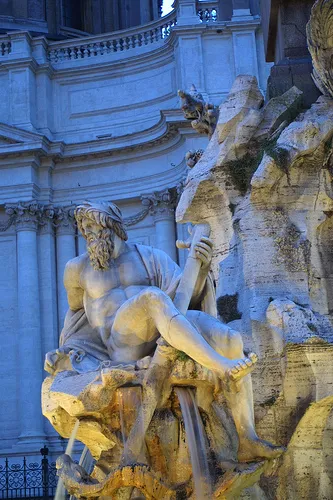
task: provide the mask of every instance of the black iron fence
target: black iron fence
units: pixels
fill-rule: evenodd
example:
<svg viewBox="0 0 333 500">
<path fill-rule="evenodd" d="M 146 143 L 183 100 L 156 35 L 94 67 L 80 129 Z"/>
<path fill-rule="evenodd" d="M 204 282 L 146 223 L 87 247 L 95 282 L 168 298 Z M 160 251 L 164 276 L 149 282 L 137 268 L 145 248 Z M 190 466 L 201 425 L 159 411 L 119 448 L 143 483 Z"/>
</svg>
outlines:
<svg viewBox="0 0 333 500">
<path fill-rule="evenodd" d="M 49 463 L 48 457 L 48 449 L 45 445 L 41 450 L 42 458 L 41 462 L 30 463 L 24 458 L 22 464 L 12 464 L 6 459 L 4 465 L 0 465 L 0 499 L 15 499 L 46 500 L 53 499 L 55 494 L 58 478 L 56 474 L 56 468 L 54 463 Z"/>
</svg>

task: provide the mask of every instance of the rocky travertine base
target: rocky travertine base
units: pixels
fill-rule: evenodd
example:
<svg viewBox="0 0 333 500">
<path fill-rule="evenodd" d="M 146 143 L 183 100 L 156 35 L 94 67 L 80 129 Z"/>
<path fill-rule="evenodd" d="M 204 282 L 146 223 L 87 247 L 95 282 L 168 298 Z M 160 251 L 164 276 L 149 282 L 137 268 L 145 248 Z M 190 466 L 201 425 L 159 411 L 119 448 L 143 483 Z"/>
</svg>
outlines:
<svg viewBox="0 0 333 500">
<path fill-rule="evenodd" d="M 277 494 L 277 498 L 298 498 L 309 500 L 315 498 L 329 500 L 333 499 L 333 464 L 332 460 L 333 450 L 333 396 L 329 396 L 311 405 L 297 426 L 291 439 L 281 467 L 279 471 L 279 484 Z"/>
<path fill-rule="evenodd" d="M 192 387 L 195 392 L 195 399 L 200 412 L 207 438 L 207 456 L 213 476 L 213 485 L 214 498 L 236 498 L 242 490 L 256 483 L 261 475 L 271 470 L 274 461 L 264 461 L 246 464 L 237 464 L 238 436 L 221 390 L 220 382 L 213 374 L 181 353 L 173 366 L 172 371 L 161 392 L 158 406 L 143 442 L 142 452 L 139 462 L 130 467 L 123 462 L 124 444 L 141 409 L 141 386 L 146 370 L 134 370 L 133 366 L 120 368 L 107 367 L 91 372 L 79 374 L 73 371 L 65 371 L 46 379 L 43 386 L 43 412 L 63 437 L 69 437 L 76 420 L 80 421 L 77 438 L 87 445 L 97 462 L 91 477 L 66 455 L 58 459 L 59 474 L 69 491 L 79 497 L 102 497 L 128 498 L 116 492 L 128 487 L 137 487 L 149 499 L 193 498 L 192 469 L 182 413 L 173 386 Z"/>
<path fill-rule="evenodd" d="M 263 494 L 269 499 L 330 498 L 327 467 L 316 458 L 312 467 L 308 467 L 313 448 L 311 444 L 298 445 L 297 431 L 309 411 L 315 420 L 314 408 L 324 402 L 333 392 L 333 342 L 332 313 L 333 255 L 332 251 L 333 217 L 332 167 L 333 103 L 332 98 L 322 96 L 304 113 L 300 112 L 302 93 L 295 88 L 263 105 L 263 98 L 253 77 L 240 76 L 236 80 L 228 98 L 220 107 L 219 119 L 213 136 L 205 152 L 189 173 L 177 210 L 177 221 L 201 223 L 203 213 L 212 230 L 216 250 L 214 270 L 217 282 L 218 310 L 222 321 L 243 332 L 246 348 L 259 354 L 259 362 L 253 374 L 256 426 L 260 437 L 289 446 L 280 473 L 260 482 L 260 490 L 249 489 L 248 498 L 260 498 Z M 302 496 L 304 489 L 300 484 L 306 475 L 308 480 L 309 496 Z M 318 452 L 321 457 L 329 436 L 325 431 Z M 296 450 L 303 446 L 304 459 L 295 464 Z"/>
</svg>

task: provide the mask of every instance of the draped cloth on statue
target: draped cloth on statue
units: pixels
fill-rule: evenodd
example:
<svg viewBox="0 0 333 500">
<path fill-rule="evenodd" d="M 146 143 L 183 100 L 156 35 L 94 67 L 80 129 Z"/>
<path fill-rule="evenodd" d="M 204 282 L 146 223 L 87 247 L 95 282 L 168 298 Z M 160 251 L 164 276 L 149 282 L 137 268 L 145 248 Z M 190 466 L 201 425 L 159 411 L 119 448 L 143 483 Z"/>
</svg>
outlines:
<svg viewBox="0 0 333 500">
<path fill-rule="evenodd" d="M 61 333 L 60 340 L 60 345 L 72 349 L 71 358 L 72 367 L 79 372 L 83 372 L 98 369 L 101 362 L 110 359 L 108 352 L 99 331 L 90 327 L 84 308 L 75 312 L 68 310 L 66 317 L 64 327 Z M 152 247 L 143 245 L 135 244 L 136 249 L 146 270 L 150 286 L 156 286 L 164 292 L 172 299 L 174 298 L 182 273 L 178 265 L 164 252 Z M 210 276 L 208 276 L 202 295 L 200 303 L 193 305 L 193 309 L 199 309 L 215 317 L 217 313 L 216 308 L 215 292 L 213 282 Z M 115 363 L 119 367 L 119 362 Z"/>
</svg>

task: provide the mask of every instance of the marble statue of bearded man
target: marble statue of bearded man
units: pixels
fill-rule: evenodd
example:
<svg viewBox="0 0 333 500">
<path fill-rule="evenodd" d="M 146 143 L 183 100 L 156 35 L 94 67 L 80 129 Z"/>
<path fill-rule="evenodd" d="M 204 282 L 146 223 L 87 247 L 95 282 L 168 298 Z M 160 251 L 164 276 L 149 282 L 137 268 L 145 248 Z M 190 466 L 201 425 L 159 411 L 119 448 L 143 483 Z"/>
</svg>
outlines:
<svg viewBox="0 0 333 500">
<path fill-rule="evenodd" d="M 164 252 L 149 246 L 127 243 L 127 236 L 119 208 L 111 203 L 87 202 L 76 207 L 75 214 L 79 230 L 87 241 L 87 253 L 69 261 L 65 269 L 64 284 L 67 291 L 69 307 L 60 341 L 61 348 L 47 356 L 46 369 L 51 373 L 55 373 L 60 359 L 70 354 L 72 368 L 79 372 L 95 370 L 102 361 L 108 360 L 116 366 L 130 364 L 140 364 L 140 360 L 154 354 L 157 340 L 161 337 L 174 348 L 184 352 L 194 360 L 215 373 L 224 380 L 228 379 L 237 383 L 238 389 L 230 399 L 229 404 L 239 436 L 239 450 L 238 457 L 240 461 L 250 461 L 257 458 L 273 458 L 280 455 L 283 449 L 258 438 L 254 428 L 252 389 L 250 374 L 256 361 L 256 355 L 244 356 L 241 335 L 216 319 L 214 290 L 209 275 L 212 252 L 212 241 L 203 237 L 195 247 L 196 256 L 202 263 L 188 312 L 184 315 L 179 312 L 172 301 L 182 274 L 181 268 Z"/>
</svg>

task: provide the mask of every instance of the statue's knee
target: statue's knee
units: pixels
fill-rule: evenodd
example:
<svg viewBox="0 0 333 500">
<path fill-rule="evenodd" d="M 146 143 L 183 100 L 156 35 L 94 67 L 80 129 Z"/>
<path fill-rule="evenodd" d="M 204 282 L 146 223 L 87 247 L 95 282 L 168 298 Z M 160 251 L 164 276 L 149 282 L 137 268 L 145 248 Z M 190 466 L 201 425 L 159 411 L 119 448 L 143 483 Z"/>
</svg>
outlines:
<svg viewBox="0 0 333 500">
<path fill-rule="evenodd" d="M 158 288 L 154 286 L 151 286 L 141 292 L 141 295 L 147 306 L 160 307 L 158 306 L 164 305 L 163 304 L 167 297 L 163 291 Z"/>
<path fill-rule="evenodd" d="M 242 356 L 243 356 L 243 343 L 242 336 L 239 332 L 232 330 L 229 333 L 229 344 L 230 350 L 235 357 Z"/>
</svg>

